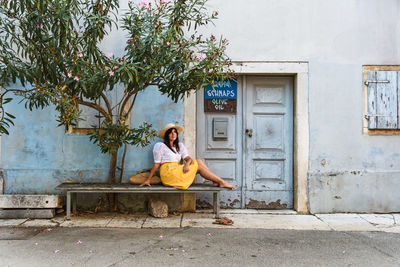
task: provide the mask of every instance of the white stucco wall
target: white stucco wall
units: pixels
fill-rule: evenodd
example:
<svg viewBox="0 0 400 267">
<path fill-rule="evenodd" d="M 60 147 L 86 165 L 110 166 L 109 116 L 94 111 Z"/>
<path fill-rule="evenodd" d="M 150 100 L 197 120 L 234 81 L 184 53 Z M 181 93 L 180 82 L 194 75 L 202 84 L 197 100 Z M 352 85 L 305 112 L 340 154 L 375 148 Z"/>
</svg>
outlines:
<svg viewBox="0 0 400 267">
<path fill-rule="evenodd" d="M 210 32 L 226 37 L 230 44 L 227 52 L 233 61 L 305 61 L 309 63 L 309 112 L 310 146 L 308 186 L 309 192 L 309 207 L 311 212 L 400 212 L 400 193 L 395 189 L 400 187 L 400 136 L 370 136 L 362 134 L 362 65 L 400 65 L 400 0 L 266 0 L 262 1 L 256 0 L 209 0 L 209 9 L 219 11 L 219 20 L 215 21 L 216 27 L 210 27 Z M 324 159 L 326 164 L 320 164 Z"/>
</svg>

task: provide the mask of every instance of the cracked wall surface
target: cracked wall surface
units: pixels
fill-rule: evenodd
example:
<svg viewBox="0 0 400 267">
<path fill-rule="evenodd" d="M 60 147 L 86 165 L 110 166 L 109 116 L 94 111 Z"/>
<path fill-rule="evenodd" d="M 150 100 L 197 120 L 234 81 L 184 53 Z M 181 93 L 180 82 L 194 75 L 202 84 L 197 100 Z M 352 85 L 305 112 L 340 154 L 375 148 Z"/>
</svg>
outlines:
<svg viewBox="0 0 400 267">
<path fill-rule="evenodd" d="M 18 100 L 7 106 L 10 113 L 16 115 L 15 126 L 10 129 L 10 135 L 2 135 L 2 165 L 4 177 L 4 194 L 50 194 L 61 193 L 54 189 L 58 184 L 68 180 L 80 182 L 107 182 L 109 156 L 101 153 L 100 148 L 91 143 L 88 136 L 77 134 L 67 134 L 62 127 L 57 127 L 55 110 L 50 106 L 43 111 L 36 111 L 30 112 L 24 108 L 23 104 L 18 104 Z M 148 122 L 157 130 L 162 129 L 168 121 L 182 123 L 183 115 L 183 102 L 174 103 L 165 96 L 161 96 L 157 89 L 153 87 L 138 95 L 131 120 L 131 126 L 138 126 L 144 121 Z M 143 148 L 129 147 L 125 160 L 125 168 L 123 182 L 128 182 L 130 176 L 135 174 L 139 170 L 151 168 L 153 161 L 152 149 L 154 143 L 161 140 L 157 137 L 150 146 Z M 123 152 L 121 148 L 119 162 Z"/>
</svg>

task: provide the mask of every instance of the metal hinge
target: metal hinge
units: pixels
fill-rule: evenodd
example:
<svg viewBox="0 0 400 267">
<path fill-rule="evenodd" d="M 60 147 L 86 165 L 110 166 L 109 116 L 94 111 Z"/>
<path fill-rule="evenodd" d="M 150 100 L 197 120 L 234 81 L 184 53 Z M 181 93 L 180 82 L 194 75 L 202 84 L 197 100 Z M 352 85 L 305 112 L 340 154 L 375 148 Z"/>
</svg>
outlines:
<svg viewBox="0 0 400 267">
<path fill-rule="evenodd" d="M 366 114 L 364 115 L 365 119 L 369 120 L 370 117 L 394 117 L 394 116 L 379 114 Z"/>
<path fill-rule="evenodd" d="M 365 83 L 368 87 L 369 83 L 390 83 L 390 81 L 386 80 L 366 80 Z"/>
</svg>

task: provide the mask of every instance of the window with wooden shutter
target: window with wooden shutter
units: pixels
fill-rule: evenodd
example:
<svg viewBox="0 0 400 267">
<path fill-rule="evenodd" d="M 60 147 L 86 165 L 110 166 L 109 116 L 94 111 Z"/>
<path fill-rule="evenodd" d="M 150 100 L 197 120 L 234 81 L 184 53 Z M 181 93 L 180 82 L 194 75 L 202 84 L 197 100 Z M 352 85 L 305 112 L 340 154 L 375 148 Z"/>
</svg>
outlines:
<svg viewBox="0 0 400 267">
<path fill-rule="evenodd" d="M 365 115 L 368 120 L 368 129 L 398 129 L 398 96 L 397 73 L 396 71 L 369 71 L 368 74 L 366 84 L 368 87 L 368 114 Z"/>
<path fill-rule="evenodd" d="M 400 88 L 399 84 L 400 74 L 400 66 L 363 66 L 363 79 L 365 87 L 364 92 L 365 100 L 364 114 L 363 132 L 369 134 L 400 134 L 399 110 L 400 100 Z"/>
<path fill-rule="evenodd" d="M 89 133 L 93 131 L 93 125 L 100 129 L 104 119 L 98 111 L 92 108 L 83 105 L 79 105 L 79 110 L 80 108 L 81 113 L 80 117 L 81 119 L 76 127 L 69 126 L 67 133 L 72 134 L 85 134 Z M 117 118 L 117 112 L 119 107 L 120 101 L 124 93 L 124 89 L 121 85 L 120 87 L 116 87 L 111 91 L 107 91 L 104 93 L 108 100 L 112 108 L 113 112 L 113 116 L 114 122 Z M 93 100 L 83 99 L 88 102 L 93 102 L 99 105 L 105 109 L 107 109 L 104 99 L 100 98 L 95 101 Z M 129 118 L 126 123 L 127 125 L 131 124 Z"/>
</svg>

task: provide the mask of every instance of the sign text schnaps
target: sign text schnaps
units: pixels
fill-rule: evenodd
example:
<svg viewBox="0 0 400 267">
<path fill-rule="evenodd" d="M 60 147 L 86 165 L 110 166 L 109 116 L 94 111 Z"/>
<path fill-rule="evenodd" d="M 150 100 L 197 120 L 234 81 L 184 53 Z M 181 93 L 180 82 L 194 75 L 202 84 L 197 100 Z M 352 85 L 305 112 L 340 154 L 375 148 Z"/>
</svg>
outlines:
<svg viewBox="0 0 400 267">
<path fill-rule="evenodd" d="M 223 81 L 218 81 L 213 85 L 206 85 L 204 92 L 204 112 L 223 112 L 236 113 L 237 93 L 237 79 L 228 79 Z"/>
</svg>

